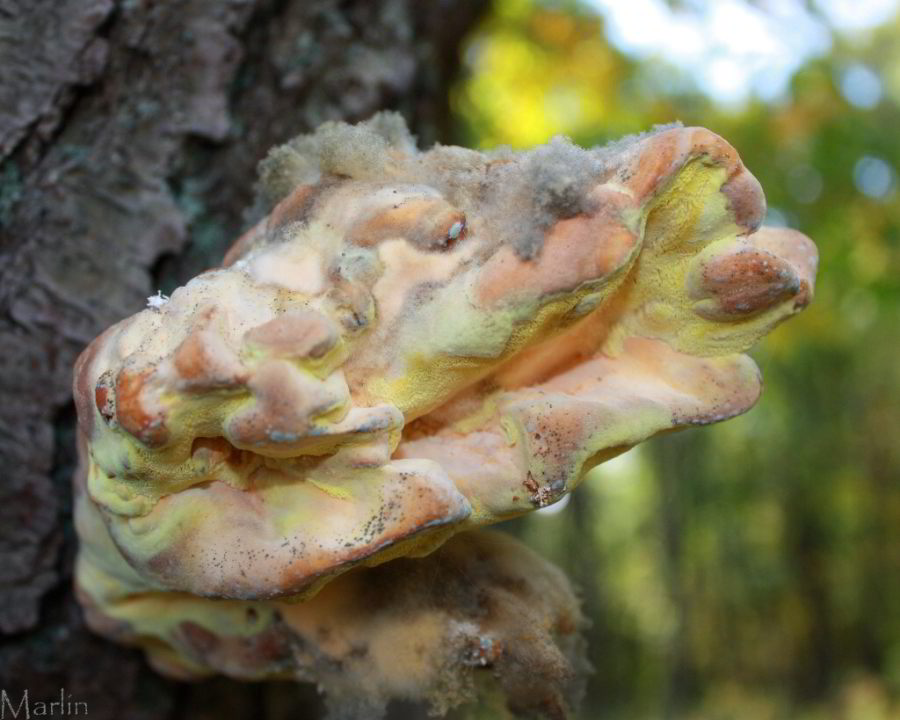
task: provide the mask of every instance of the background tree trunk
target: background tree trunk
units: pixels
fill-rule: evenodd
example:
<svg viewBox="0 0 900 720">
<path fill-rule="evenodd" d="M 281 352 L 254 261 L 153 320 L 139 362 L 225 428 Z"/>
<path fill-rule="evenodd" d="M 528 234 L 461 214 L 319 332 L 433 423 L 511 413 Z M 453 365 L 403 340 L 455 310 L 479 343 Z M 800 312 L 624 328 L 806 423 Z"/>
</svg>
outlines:
<svg viewBox="0 0 900 720">
<path fill-rule="evenodd" d="M 150 671 L 138 653 L 95 638 L 85 628 L 70 585 L 76 543 L 71 521 L 70 478 L 74 463 L 74 414 L 70 394 L 72 364 L 83 346 L 108 325 L 143 308 L 147 295 L 171 288 L 220 260 L 226 246 L 249 223 L 256 165 L 268 148 L 329 119 L 359 120 L 384 107 L 402 111 L 424 146 L 448 138 L 448 86 L 458 66 L 458 46 L 485 3 L 465 1 L 365 0 L 0 0 L 0 459 L 0 633 L 0 686 L 16 701 L 26 687 L 32 700 L 58 700 L 60 688 L 74 701 L 87 702 L 90 718 L 316 718 L 322 707 L 313 687 L 289 683 L 242 684 L 221 679 L 190 685 L 166 681 Z"/>
</svg>

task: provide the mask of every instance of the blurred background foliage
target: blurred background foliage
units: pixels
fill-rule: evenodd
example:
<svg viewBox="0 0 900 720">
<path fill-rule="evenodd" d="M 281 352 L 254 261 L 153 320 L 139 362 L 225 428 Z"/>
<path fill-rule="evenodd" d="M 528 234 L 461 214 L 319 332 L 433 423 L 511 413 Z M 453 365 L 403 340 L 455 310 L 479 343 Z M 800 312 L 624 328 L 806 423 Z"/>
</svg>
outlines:
<svg viewBox="0 0 900 720">
<path fill-rule="evenodd" d="M 569 573 L 584 596 L 593 673 L 583 718 L 824 719 L 881 720 L 900 717 L 900 215 L 896 174 L 900 164 L 900 23 L 895 2 L 788 2 L 630 0 L 586 3 L 498 0 L 465 49 L 465 74 L 452 96 L 461 145 L 528 147 L 561 132 L 588 146 L 675 120 L 708 127 L 729 140 L 765 188 L 769 205 L 768 223 L 795 226 L 817 241 L 821 256 L 816 299 L 807 311 L 773 333 L 753 353 L 765 376 L 764 398 L 749 414 L 721 425 L 658 438 L 597 469 L 570 502 L 517 521 L 511 528 Z M 716 23 L 731 12 L 724 38 Z"/>
</svg>

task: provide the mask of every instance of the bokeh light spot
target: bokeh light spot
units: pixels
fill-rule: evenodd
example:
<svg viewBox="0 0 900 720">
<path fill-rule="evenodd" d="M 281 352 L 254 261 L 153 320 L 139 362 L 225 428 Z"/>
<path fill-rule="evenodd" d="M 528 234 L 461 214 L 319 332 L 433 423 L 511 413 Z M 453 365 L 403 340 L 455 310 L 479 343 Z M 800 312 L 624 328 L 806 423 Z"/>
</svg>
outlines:
<svg viewBox="0 0 900 720">
<path fill-rule="evenodd" d="M 857 107 L 864 109 L 872 109 L 880 102 L 882 95 L 882 84 L 877 74 L 864 64 L 856 63 L 843 70 L 840 82 L 841 93 L 847 101 Z"/>
<path fill-rule="evenodd" d="M 856 162 L 853 172 L 853 180 L 858 190 L 867 196 L 876 199 L 883 199 L 890 193 L 894 186 L 894 170 L 887 162 L 880 158 L 872 156 L 863 156 Z"/>
</svg>

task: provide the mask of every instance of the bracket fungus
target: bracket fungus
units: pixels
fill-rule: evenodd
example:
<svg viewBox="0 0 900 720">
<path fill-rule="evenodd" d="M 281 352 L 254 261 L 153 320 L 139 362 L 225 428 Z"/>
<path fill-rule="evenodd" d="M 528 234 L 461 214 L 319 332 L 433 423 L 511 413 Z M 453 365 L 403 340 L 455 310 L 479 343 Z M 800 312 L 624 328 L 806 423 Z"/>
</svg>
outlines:
<svg viewBox="0 0 900 720">
<path fill-rule="evenodd" d="M 439 708 L 451 705 L 478 665 L 492 667 L 511 708 L 562 717 L 577 660 L 578 604 L 561 573 L 516 544 L 485 531 L 451 537 L 555 502 L 576 487 L 589 469 L 660 432 L 724 420 L 750 409 L 761 391 L 759 371 L 744 350 L 811 299 L 817 259 L 814 244 L 797 232 L 760 226 L 766 207 L 760 186 L 727 143 L 707 129 L 672 126 L 587 151 L 560 137 L 535 150 L 479 152 L 445 145 L 419 152 L 399 116 L 384 113 L 356 126 L 333 122 L 272 151 L 260 168 L 271 212 L 234 244 L 223 263 L 98 336 L 79 359 L 74 375 L 82 462 L 76 482 L 79 554 L 76 584 L 90 623 L 98 632 L 142 646 L 157 666 L 181 677 L 219 671 L 237 677 L 292 677 L 309 680 L 370 710 L 392 698 L 430 699 Z M 537 672 L 548 679 L 541 692 L 526 680 Z M 452 586 L 460 574 L 468 581 L 438 594 L 429 584 Z"/>
</svg>

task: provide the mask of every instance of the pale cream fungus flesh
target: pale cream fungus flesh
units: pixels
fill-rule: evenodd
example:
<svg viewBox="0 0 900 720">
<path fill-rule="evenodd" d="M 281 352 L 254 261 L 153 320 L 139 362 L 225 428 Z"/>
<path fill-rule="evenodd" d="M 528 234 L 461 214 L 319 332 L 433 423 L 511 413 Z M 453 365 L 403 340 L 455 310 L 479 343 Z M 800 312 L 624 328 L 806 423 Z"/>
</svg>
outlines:
<svg viewBox="0 0 900 720">
<path fill-rule="evenodd" d="M 516 623 L 527 617 L 539 645 L 522 651 L 564 685 L 571 674 L 562 647 L 576 637 L 581 615 L 565 577 L 528 551 L 492 534 L 468 533 L 442 547 L 451 536 L 555 503 L 599 463 L 660 432 L 727 419 L 748 410 L 760 396 L 760 371 L 744 352 L 760 337 L 811 301 L 817 260 L 815 246 L 799 232 L 760 226 L 766 207 L 760 186 L 725 140 L 702 128 L 669 127 L 588 151 L 559 138 L 535 150 L 480 152 L 442 145 L 420 153 L 399 117 L 385 113 L 357 126 L 332 123 L 272 151 L 262 166 L 262 184 L 273 210 L 234 244 L 223 263 L 105 332 L 81 355 L 74 374 L 82 461 L 77 480 L 78 590 L 95 630 L 142 646 L 158 667 L 182 676 L 221 672 L 239 677 L 295 677 L 315 680 L 336 694 L 357 686 L 365 708 L 399 697 L 430 700 L 439 710 L 467 693 L 466 669 L 512 658 Z M 459 591 L 458 603 L 428 605 L 417 564 L 466 569 L 482 585 Z M 467 591 L 496 595 L 491 612 L 466 615 Z M 361 599 L 384 585 L 379 576 L 397 584 L 390 603 L 370 606 Z M 342 575 L 347 569 L 432 554 L 431 558 Z M 505 696 L 530 708 L 527 691 L 508 679 Z M 498 578 L 521 580 L 512 596 Z"/>
</svg>

